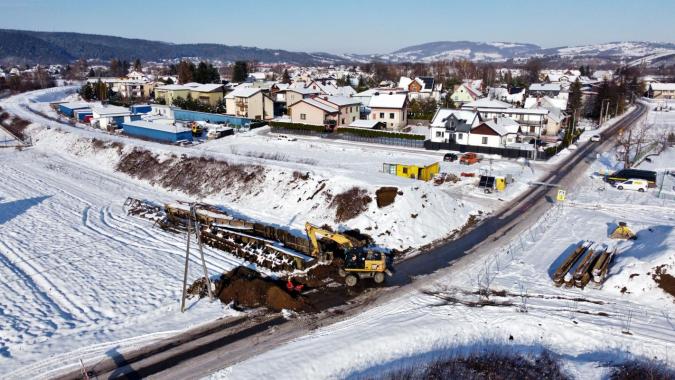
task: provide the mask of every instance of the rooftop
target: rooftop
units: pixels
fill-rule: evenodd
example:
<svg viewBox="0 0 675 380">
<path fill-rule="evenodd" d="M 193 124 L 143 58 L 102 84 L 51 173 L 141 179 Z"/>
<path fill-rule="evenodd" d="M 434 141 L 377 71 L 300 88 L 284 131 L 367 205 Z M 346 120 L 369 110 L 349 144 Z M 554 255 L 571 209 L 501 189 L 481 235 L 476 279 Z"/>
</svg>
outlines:
<svg viewBox="0 0 675 380">
<path fill-rule="evenodd" d="M 403 108 L 406 103 L 407 98 L 407 94 L 381 94 L 379 95 L 373 95 L 370 100 L 369 105 L 370 108 L 393 108 L 398 109 Z"/>
<path fill-rule="evenodd" d="M 126 125 L 136 127 L 161 131 L 173 133 L 177 133 L 189 131 L 191 130 L 182 126 L 171 124 L 161 123 L 157 123 L 146 121 L 141 120 L 139 121 L 134 121 L 126 123 L 123 123 L 123 127 Z"/>
</svg>

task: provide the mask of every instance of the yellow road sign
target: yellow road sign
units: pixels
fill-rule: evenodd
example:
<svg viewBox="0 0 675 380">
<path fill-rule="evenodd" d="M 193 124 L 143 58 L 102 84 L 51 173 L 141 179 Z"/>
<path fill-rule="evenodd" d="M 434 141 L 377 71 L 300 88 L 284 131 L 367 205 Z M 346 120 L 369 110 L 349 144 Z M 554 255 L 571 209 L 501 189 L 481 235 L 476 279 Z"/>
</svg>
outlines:
<svg viewBox="0 0 675 380">
<path fill-rule="evenodd" d="M 557 201 L 561 202 L 565 200 L 566 196 L 566 191 L 561 189 L 557 191 Z"/>
</svg>

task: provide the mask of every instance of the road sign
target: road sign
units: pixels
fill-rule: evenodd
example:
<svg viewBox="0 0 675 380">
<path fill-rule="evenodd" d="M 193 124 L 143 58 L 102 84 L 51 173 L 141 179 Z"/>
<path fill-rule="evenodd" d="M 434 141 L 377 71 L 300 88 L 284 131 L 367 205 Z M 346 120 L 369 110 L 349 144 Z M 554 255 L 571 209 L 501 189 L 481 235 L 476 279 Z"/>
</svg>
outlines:
<svg viewBox="0 0 675 380">
<path fill-rule="evenodd" d="M 559 189 L 557 193 L 557 201 L 561 202 L 565 200 L 566 196 L 566 191 L 561 189 Z"/>
</svg>

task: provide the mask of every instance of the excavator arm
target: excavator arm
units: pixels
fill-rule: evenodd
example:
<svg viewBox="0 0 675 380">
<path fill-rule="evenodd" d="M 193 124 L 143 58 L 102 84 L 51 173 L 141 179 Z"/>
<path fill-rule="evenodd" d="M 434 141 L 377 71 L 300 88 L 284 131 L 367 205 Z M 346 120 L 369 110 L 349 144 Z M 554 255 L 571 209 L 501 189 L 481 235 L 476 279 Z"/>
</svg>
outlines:
<svg viewBox="0 0 675 380">
<path fill-rule="evenodd" d="M 343 235 L 326 230 L 311 224 L 308 221 L 305 225 L 305 229 L 311 245 L 310 256 L 318 258 L 321 256 L 321 252 L 320 247 L 318 243 L 317 235 L 320 235 L 326 238 L 334 241 L 340 245 L 348 249 L 352 249 L 353 247 L 352 241 L 347 237 Z"/>
</svg>

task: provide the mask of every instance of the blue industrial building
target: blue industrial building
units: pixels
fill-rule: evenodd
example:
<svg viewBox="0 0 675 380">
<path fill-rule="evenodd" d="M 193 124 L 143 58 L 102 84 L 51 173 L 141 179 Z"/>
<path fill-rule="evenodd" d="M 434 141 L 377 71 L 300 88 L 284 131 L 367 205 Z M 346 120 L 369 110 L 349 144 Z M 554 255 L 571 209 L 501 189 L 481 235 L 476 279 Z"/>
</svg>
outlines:
<svg viewBox="0 0 675 380">
<path fill-rule="evenodd" d="M 90 116 L 90 118 L 93 114 L 92 110 L 89 108 L 85 108 L 83 109 L 79 109 L 73 110 L 73 114 L 77 119 L 77 120 L 82 122 L 85 121 L 86 116 Z"/>
<path fill-rule="evenodd" d="M 58 108 L 59 112 L 69 117 L 73 117 L 74 115 L 74 111 L 76 110 L 90 108 L 90 104 L 79 102 L 74 102 L 72 103 L 64 103 L 58 104 Z"/>
<path fill-rule="evenodd" d="M 151 112 L 152 108 L 150 105 L 146 104 L 138 104 L 136 105 L 131 105 L 130 109 L 132 114 L 145 114 Z"/>
<path fill-rule="evenodd" d="M 183 127 L 170 124 L 156 123 L 145 121 L 132 121 L 121 124 L 124 133 L 131 136 L 157 141 L 174 143 L 183 140 L 192 141 L 193 139 L 191 130 Z"/>
<path fill-rule="evenodd" d="M 186 121 L 204 121 L 216 124 L 228 124 L 238 126 L 244 126 L 251 123 L 251 119 L 232 116 L 228 115 L 218 114 L 177 109 L 173 109 L 173 112 L 175 120 Z"/>
</svg>

